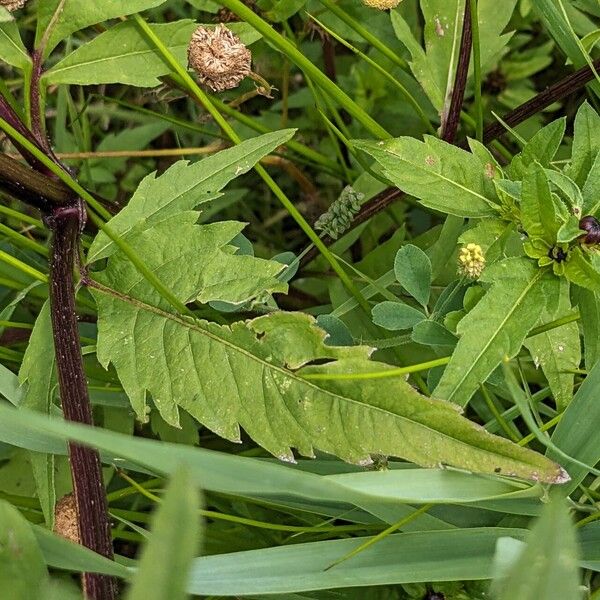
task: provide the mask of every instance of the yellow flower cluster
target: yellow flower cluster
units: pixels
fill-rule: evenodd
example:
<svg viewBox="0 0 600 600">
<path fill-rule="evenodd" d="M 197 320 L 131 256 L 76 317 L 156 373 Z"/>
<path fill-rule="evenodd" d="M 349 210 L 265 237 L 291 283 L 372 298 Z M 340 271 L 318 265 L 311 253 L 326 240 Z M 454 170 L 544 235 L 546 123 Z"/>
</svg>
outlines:
<svg viewBox="0 0 600 600">
<path fill-rule="evenodd" d="M 364 5 L 372 8 L 376 8 L 380 10 L 385 10 L 389 9 L 394 8 L 402 1 L 400 0 L 363 0 Z"/>
<path fill-rule="evenodd" d="M 478 244 L 470 243 L 461 248 L 458 256 L 459 274 L 466 276 L 472 279 L 477 279 L 481 274 L 485 266 L 485 258 L 481 247 Z"/>
</svg>

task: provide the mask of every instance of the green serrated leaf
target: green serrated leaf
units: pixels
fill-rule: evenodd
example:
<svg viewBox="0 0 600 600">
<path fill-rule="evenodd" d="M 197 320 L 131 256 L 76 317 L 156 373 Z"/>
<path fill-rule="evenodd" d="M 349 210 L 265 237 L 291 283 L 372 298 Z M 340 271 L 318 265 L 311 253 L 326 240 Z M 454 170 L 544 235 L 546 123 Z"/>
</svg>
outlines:
<svg viewBox="0 0 600 600">
<path fill-rule="evenodd" d="M 192 561 L 198 548 L 200 534 L 198 493 L 194 488 L 187 471 L 182 469 L 176 472 L 169 483 L 162 503 L 152 522 L 151 539 L 143 549 L 138 567 L 132 580 L 131 586 L 126 596 L 127 600 L 182 600 L 188 597 L 186 592 L 187 584 L 187 575 L 192 565 Z"/>
<path fill-rule="evenodd" d="M 429 301 L 432 277 L 432 267 L 430 259 L 425 252 L 416 246 L 408 244 L 398 250 L 394 262 L 394 272 L 397 280 L 407 292 L 423 306 L 427 305 Z"/>
<path fill-rule="evenodd" d="M 53 397 L 57 382 L 55 367 L 55 356 L 50 315 L 50 308 L 48 300 L 42 308 L 36 320 L 19 372 L 19 380 L 25 391 L 19 406 L 49 414 L 53 405 Z M 39 500 L 46 523 L 51 527 L 54 521 L 54 509 L 56 501 L 55 476 L 55 460 L 53 454 L 30 452 L 30 460 Z"/>
<path fill-rule="evenodd" d="M 0 500 L 0 588 L 7 598 L 14 598 L 15 600 L 39 598 L 41 593 L 48 582 L 48 574 L 41 551 L 28 523 L 18 510 L 4 500 Z"/>
<path fill-rule="evenodd" d="M 578 368 L 581 360 L 580 337 L 578 323 L 570 323 L 529 338 L 525 341 L 525 345 L 530 352 L 536 366 L 541 366 L 543 372 L 547 379 L 559 411 L 563 411 L 572 399 L 573 395 L 574 375 L 573 371 Z M 559 303 L 556 311 L 551 312 L 546 308 L 542 313 L 542 322 L 550 322 L 571 312 L 568 282 L 561 278 L 560 282 Z"/>
<path fill-rule="evenodd" d="M 377 325 L 392 331 L 410 329 L 427 317 L 421 311 L 400 302 L 384 301 L 373 307 L 372 312 L 373 322 Z"/>
<path fill-rule="evenodd" d="M 296 133 L 292 128 L 259 136 L 192 164 L 186 161 L 177 162 L 158 178 L 153 174 L 146 177 L 141 183 L 127 206 L 108 222 L 112 230 L 126 240 L 131 236 L 176 214 L 193 208 L 219 196 L 222 188 L 234 178 L 248 171 L 263 157 L 290 139 Z M 88 253 L 87 259 L 89 263 L 109 256 L 116 251 L 116 245 L 101 231 L 95 239 Z"/>
<path fill-rule="evenodd" d="M 496 196 L 490 172 L 477 156 L 430 136 L 426 136 L 423 142 L 413 138 L 403 137 L 380 142 L 362 141 L 353 142 L 356 147 L 371 155 L 384 170 L 385 176 L 400 189 L 418 198 L 425 206 L 446 213 L 466 217 L 483 217 L 496 215 L 499 207 L 496 203 Z"/>
<path fill-rule="evenodd" d="M 388 370 L 394 367 L 368 360 L 368 347 L 336 347 L 324 345 L 325 334 L 308 314 L 279 312 L 228 327 L 172 315 L 145 301 L 154 291 L 141 283 L 135 290 L 136 299 L 123 295 L 123 290 L 133 289 L 121 265 L 111 268 L 112 257 L 102 282 L 119 290 L 118 294 L 96 284 L 91 289 L 99 307 L 98 358 L 105 367 L 112 362 L 138 416 L 144 416 L 148 392 L 166 421 L 176 425 L 179 405 L 220 436 L 238 441 L 240 425 L 259 444 L 283 460 L 293 460 L 292 447 L 310 457 L 315 448 L 339 456 L 348 462 L 369 463 L 371 454 L 398 456 L 425 466 L 450 464 L 478 472 L 501 472 L 524 477 L 537 477 L 551 481 L 563 480 L 557 466 L 539 461 L 538 455 L 502 439 L 489 436 L 461 416 L 451 404 L 422 397 L 401 377 L 360 381 L 329 379 L 335 376 Z"/>
<path fill-rule="evenodd" d="M 532 261 L 522 258 L 508 258 L 483 270 L 482 281 L 492 283 L 492 287 L 470 312 L 458 323 L 457 332 L 460 338 L 451 360 L 434 392 L 434 396 L 454 402 L 462 406 L 466 405 L 473 394 L 507 356 L 512 358 L 519 352 L 527 334 L 539 321 L 541 308 L 551 299 L 547 298 L 547 283 L 543 274 Z"/>
</svg>

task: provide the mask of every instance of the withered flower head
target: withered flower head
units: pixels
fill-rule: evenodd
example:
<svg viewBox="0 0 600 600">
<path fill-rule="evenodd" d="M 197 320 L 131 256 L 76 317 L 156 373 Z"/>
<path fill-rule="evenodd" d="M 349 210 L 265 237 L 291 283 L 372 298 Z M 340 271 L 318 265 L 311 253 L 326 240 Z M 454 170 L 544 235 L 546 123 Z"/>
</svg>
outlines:
<svg viewBox="0 0 600 600">
<path fill-rule="evenodd" d="M 55 513 L 54 532 L 60 536 L 76 543 L 80 543 L 77 514 L 74 495 L 72 493 L 65 496 L 55 504 Z"/>
<path fill-rule="evenodd" d="M 363 0 L 364 5 L 372 8 L 376 8 L 380 10 L 385 10 L 394 8 L 403 0 Z"/>
<path fill-rule="evenodd" d="M 200 26 L 195 30 L 188 48 L 188 58 L 189 64 L 196 72 L 200 81 L 214 91 L 218 92 L 237 87 L 242 80 L 251 73 L 251 53 L 235 34 L 222 24 L 218 24 L 215 29 L 210 29 Z"/>
<path fill-rule="evenodd" d="M 27 1 L 28 0 L 0 0 L 0 6 L 1 6 L 12 12 L 13 11 L 23 8 Z"/>
</svg>

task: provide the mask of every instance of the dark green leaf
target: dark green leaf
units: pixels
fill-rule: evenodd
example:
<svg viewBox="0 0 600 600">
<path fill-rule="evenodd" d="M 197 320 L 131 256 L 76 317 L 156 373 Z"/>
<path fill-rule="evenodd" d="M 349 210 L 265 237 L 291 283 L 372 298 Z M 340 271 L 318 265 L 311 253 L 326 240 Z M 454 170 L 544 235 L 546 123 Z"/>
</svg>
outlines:
<svg viewBox="0 0 600 600">
<path fill-rule="evenodd" d="M 429 301 L 430 291 L 432 276 L 432 267 L 429 257 L 419 248 L 409 243 L 398 250 L 394 262 L 394 272 L 397 280 L 407 292 L 423 306 L 427 305 Z"/>
<path fill-rule="evenodd" d="M 400 302 L 384 301 L 373 307 L 372 312 L 373 322 L 378 325 L 388 330 L 405 330 L 410 329 L 427 317 L 421 311 Z"/>
</svg>

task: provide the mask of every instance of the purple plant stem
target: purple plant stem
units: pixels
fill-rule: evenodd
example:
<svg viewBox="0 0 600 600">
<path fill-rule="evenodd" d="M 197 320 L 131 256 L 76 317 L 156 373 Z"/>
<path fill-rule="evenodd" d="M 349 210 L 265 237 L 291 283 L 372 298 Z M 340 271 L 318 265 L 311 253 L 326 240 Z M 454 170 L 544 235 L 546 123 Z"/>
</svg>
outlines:
<svg viewBox="0 0 600 600">
<path fill-rule="evenodd" d="M 547 108 L 554 103 L 567 97 L 578 91 L 595 78 L 594 72 L 589 66 L 585 66 L 562 79 L 539 93 L 535 97 L 519 106 L 503 116 L 502 121 L 510 127 L 514 127 Z M 376 195 L 365 203 L 352 222 L 349 231 L 362 224 L 400 199 L 405 194 L 398 188 L 390 187 Z M 498 121 L 487 126 L 484 130 L 483 141 L 487 144 L 501 137 L 506 131 L 504 125 Z M 303 258 L 300 264 L 302 268 L 312 261 L 318 253 L 313 247 Z M 594 69 L 600 69 L 600 58 L 593 62 Z M 326 245 L 330 245 L 334 241 L 326 236 L 323 240 Z"/>
<path fill-rule="evenodd" d="M 461 42 L 458 61 L 448 114 L 442 125 L 442 130 L 440 134 L 441 139 L 449 143 L 454 143 L 460 120 L 460 116 L 463 105 L 472 48 L 472 30 L 470 1 L 466 0 L 461 38 Z"/>
<path fill-rule="evenodd" d="M 83 206 L 56 207 L 46 221 L 52 233 L 50 268 L 50 293 L 51 315 L 59 385 L 63 411 L 66 420 L 92 425 L 92 414 L 80 346 L 78 324 L 75 309 L 75 289 L 73 272 L 83 217 Z M 96 450 L 73 443 L 69 443 L 70 464 L 77 510 L 79 532 L 81 544 L 110 559 L 113 555 L 110 525 L 99 454 Z M 83 590 L 87 600 L 113 600 L 116 596 L 116 582 L 111 576 L 93 573 L 83 573 Z"/>
</svg>

